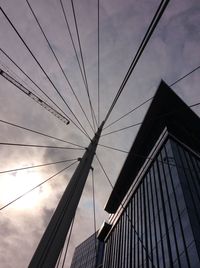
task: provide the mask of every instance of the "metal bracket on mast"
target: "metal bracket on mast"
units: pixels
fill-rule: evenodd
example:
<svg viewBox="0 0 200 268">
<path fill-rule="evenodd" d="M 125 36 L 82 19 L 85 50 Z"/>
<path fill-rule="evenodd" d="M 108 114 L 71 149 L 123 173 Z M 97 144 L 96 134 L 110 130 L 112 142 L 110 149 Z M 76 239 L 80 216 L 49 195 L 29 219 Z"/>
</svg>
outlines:
<svg viewBox="0 0 200 268">
<path fill-rule="evenodd" d="M 83 156 L 80 161 L 70 181 L 67 186 L 65 191 L 58 205 L 42 238 L 28 267 L 31 268 L 54 268 L 60 253 L 64 245 L 65 239 L 67 235 L 72 221 L 75 215 L 77 207 L 83 191 L 85 183 L 87 179 L 91 166 L 95 153 L 104 124 L 103 121 Z"/>
</svg>

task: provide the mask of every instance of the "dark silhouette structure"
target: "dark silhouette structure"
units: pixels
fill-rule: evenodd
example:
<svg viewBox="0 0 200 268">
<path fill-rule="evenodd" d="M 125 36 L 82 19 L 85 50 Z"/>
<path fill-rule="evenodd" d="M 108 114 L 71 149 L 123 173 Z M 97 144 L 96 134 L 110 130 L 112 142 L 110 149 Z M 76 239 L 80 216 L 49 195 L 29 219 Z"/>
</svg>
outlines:
<svg viewBox="0 0 200 268">
<path fill-rule="evenodd" d="M 80 162 L 73 175 L 65 190 L 61 199 L 45 231 L 35 252 L 29 265 L 29 268 L 54 268 L 56 264 L 63 247 L 71 225 L 73 220 L 75 216 L 76 210 L 82 194 L 91 166 L 102 130 L 104 122 L 103 122 L 95 135 L 83 156 L 80 160 Z"/>
<path fill-rule="evenodd" d="M 105 268 L 137 268 L 141 267 L 154 268 L 164 267 L 195 268 L 200 267 L 200 161 L 200 119 L 165 83 L 161 82 L 137 135 L 109 199 L 104 210 L 110 213 L 109 224 L 104 224 L 99 233 L 99 238 L 106 242 L 103 266 Z"/>
</svg>

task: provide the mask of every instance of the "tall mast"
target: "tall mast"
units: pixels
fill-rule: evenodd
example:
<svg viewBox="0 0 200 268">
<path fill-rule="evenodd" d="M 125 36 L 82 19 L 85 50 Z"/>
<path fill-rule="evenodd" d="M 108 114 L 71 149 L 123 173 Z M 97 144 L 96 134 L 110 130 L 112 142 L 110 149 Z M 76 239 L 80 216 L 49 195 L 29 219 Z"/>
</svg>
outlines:
<svg viewBox="0 0 200 268">
<path fill-rule="evenodd" d="M 104 123 L 103 121 L 83 156 L 70 181 L 67 186 L 65 191 L 45 231 L 36 250 L 28 267 L 31 268 L 54 268 L 60 253 L 64 245 L 66 237 L 73 219 L 84 188 L 85 183 L 87 179 L 100 137 Z"/>
</svg>

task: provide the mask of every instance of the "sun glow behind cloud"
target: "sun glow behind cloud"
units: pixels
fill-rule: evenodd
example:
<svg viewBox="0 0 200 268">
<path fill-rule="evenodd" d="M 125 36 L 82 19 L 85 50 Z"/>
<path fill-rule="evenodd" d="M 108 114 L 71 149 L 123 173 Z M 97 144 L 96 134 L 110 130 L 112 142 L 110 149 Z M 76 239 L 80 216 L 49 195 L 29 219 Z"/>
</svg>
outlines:
<svg viewBox="0 0 200 268">
<path fill-rule="evenodd" d="M 126 85 L 126 89 L 111 117 L 113 121 L 152 96 L 162 77 L 169 84 L 199 65 L 198 53 L 200 36 L 198 31 L 199 19 L 199 0 L 173 0 L 170 4 L 143 56 L 138 64 L 134 75 Z M 144 0 L 139 1 L 125 0 L 108 0 L 100 2 L 100 119 L 103 119 L 125 74 L 156 8 L 160 0 Z M 16 267 L 27 267 L 45 228 L 57 204 L 67 182 L 65 176 L 56 178 L 40 187 L 1 211 L 0 223 L 1 227 L 0 234 L 1 246 L 0 259 L 1 267 L 5 268 Z M 68 140 L 81 144 L 84 138 L 71 124 L 66 128 L 45 112 L 30 101 L 2 78 L 0 78 L 1 101 L 0 112 L 1 118 L 55 136 L 64 137 Z M 90 113 L 88 102 L 73 51 L 61 11 L 59 1 L 45 0 L 36 0 L 31 2 L 49 40 L 79 97 L 86 112 Z M 50 76 L 64 95 L 75 113 L 87 130 L 91 131 L 82 113 L 66 85 L 61 73 L 58 68 L 24 0 L 2 0 L 1 5 L 22 35 Z M 88 81 L 96 110 L 97 106 L 97 80 L 97 10 L 96 1 L 86 0 L 75 3 L 80 34 Z M 46 92 L 50 96 L 64 108 L 62 101 L 57 98 L 53 90 L 40 71 L 15 33 L 1 15 L 0 45 Z M 54 174 L 58 169 L 49 167 L 41 170 L 37 169 L 15 173 L 0 174 L 0 208 L 6 204 Z M 41 154 L 41 148 L 32 150 L 26 149 L 10 149 L 1 147 L 1 170 L 26 166 L 54 161 L 61 159 L 72 158 L 69 153 L 66 158 L 64 150 L 49 150 Z M 87 187 L 79 206 L 69 246 L 68 262 L 65 267 L 69 267 L 74 248 L 93 232 L 93 224 L 91 187 Z M 111 190 L 108 185 L 105 177 L 97 162 L 94 162 L 96 209 L 96 216 L 100 225 L 107 215 L 102 211 Z M 126 155 L 98 147 L 98 155 L 113 184 L 117 177 Z M 187 104 L 192 104 L 199 100 L 199 73 L 197 72 L 185 79 L 174 87 L 175 92 L 179 94 Z M 50 140 L 46 139 L 40 139 L 37 135 L 9 128 L 1 124 L 0 136 L 2 141 L 42 144 L 49 144 Z M 102 139 L 102 143 L 128 151 L 137 132 L 137 128 L 130 128 L 129 130 L 106 136 Z M 115 125 L 113 130 L 136 123 L 141 122 L 147 107 L 145 105 L 143 114 L 140 109 L 121 121 L 120 125 Z M 70 1 L 64 1 L 75 42 L 77 44 Z M 26 81 L 25 77 L 1 54 L 1 61 Z M 70 172 L 67 177 L 72 177 Z M 196 106 L 195 111 L 199 113 Z"/>
<path fill-rule="evenodd" d="M 44 177 L 39 172 L 33 171 L 19 171 L 21 172 L 16 172 L 4 175 L 1 178 L 0 201 L 1 207 L 5 205 L 23 194 L 28 191 L 32 188 L 39 184 L 43 181 L 42 177 Z M 41 186 L 36 189 L 35 189 L 31 192 L 30 192 L 18 200 L 11 205 L 13 209 L 19 210 L 32 209 L 38 206 L 42 200 L 43 199 L 49 194 L 49 190 L 51 190 L 45 188 L 45 192 L 42 191 L 42 186 Z"/>
</svg>

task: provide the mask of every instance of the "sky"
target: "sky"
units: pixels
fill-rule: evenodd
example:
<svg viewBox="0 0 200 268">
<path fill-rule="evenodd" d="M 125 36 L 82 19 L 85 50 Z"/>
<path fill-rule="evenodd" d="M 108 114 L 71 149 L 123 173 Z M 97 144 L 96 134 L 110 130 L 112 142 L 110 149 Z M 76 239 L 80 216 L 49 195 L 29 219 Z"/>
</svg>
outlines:
<svg viewBox="0 0 200 268">
<path fill-rule="evenodd" d="M 200 64 L 199 52 L 200 38 L 200 2 L 196 0 L 175 0 L 170 2 L 156 29 L 129 80 L 107 123 L 111 123 L 147 99 L 153 97 L 162 78 L 169 85 L 195 68 Z M 103 120 L 126 73 L 153 16 L 160 2 L 156 0 L 100 0 L 100 121 Z M 27 267 L 34 252 L 59 200 L 77 165 L 75 164 L 68 169 L 25 197 L 0 211 L 0 262 L 2 268 L 18 267 L 22 268 Z M 43 108 L 2 77 L 0 77 L 0 119 L 45 133 L 85 147 L 89 145 L 89 140 L 71 123 L 67 126 L 56 118 Z M 74 113 L 84 126 L 91 138 L 93 133 L 45 40 L 25 0 L 0 0 L 0 5 L 15 26 L 69 105 Z M 87 95 L 64 18 L 59 0 L 29 0 L 31 5 L 48 39 L 80 101 L 90 121 L 91 114 Z M 73 0 L 76 14 L 91 99 L 96 115 L 98 110 L 98 91 L 97 83 L 98 79 L 97 34 L 97 0 Z M 0 10 L 0 48 L 8 54 L 44 91 L 76 123 L 76 120 L 44 75 Z M 1 145 L 0 160 L 0 171 L 64 160 L 76 159 L 82 156 L 84 150 L 33 148 Z M 0 203 L 1 207 L 61 170 L 72 162 L 21 171 L 0 174 Z M 94 232 L 92 200 L 92 180 L 90 172 L 76 215 L 65 267 L 70 268 L 71 259 L 75 247 Z M 68 146 L 64 143 L 7 125 L 0 122 L 0 142 L 34 144 L 56 146 Z M 94 167 L 96 219 L 98 228 L 109 215 L 104 211 L 104 207 L 112 190 L 95 158 L 92 166 Z M 200 102 L 200 76 L 198 70 L 171 88 L 189 105 Z M 127 154 L 98 146 L 97 153 L 112 183 L 114 184 L 126 158 Z M 129 129 L 101 137 L 99 143 L 124 150 L 128 152 L 140 127 L 129 128 Z M 12 63 L 4 54 L 0 51 L 0 68 L 6 71 L 26 87 L 40 95 L 44 100 L 48 101 L 28 79 Z M 122 120 L 103 131 L 104 134 L 142 121 L 149 105 L 148 103 Z M 77 50 L 78 45 L 70 0 L 62 0 Z M 194 110 L 200 116 L 200 109 L 198 105 Z"/>
</svg>

